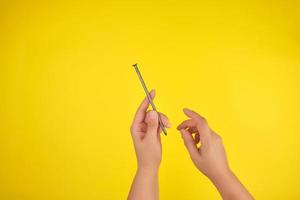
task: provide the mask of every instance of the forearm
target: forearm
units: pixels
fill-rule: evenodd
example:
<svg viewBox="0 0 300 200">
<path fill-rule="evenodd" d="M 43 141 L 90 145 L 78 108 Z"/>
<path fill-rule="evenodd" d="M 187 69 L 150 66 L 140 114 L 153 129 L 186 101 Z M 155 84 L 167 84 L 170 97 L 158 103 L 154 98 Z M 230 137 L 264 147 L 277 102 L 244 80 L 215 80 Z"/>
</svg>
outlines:
<svg viewBox="0 0 300 200">
<path fill-rule="evenodd" d="M 218 190 L 224 200 L 253 200 L 253 198 L 251 195 L 238 179 L 231 171 L 229 171 L 227 172 L 222 174 L 217 177 L 213 178 L 211 178 L 211 180 Z"/>
<path fill-rule="evenodd" d="M 133 182 L 128 196 L 128 200 L 158 200 L 159 196 L 158 191 L 158 170 L 138 169 Z"/>
</svg>

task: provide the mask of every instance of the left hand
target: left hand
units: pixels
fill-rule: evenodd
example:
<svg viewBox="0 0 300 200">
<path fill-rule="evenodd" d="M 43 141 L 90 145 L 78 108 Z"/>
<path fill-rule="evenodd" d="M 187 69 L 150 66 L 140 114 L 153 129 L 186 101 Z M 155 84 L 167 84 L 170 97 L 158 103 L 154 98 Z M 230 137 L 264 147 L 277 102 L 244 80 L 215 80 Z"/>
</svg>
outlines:
<svg viewBox="0 0 300 200">
<path fill-rule="evenodd" d="M 138 164 L 138 169 L 141 170 L 153 171 L 158 170 L 161 161 L 162 153 L 161 141 L 160 136 L 161 130 L 159 126 L 158 119 L 158 114 L 159 114 L 165 127 L 170 128 L 170 123 L 167 117 L 163 114 L 152 110 L 148 111 L 147 110 L 149 106 L 149 102 L 147 96 L 140 105 L 135 115 L 135 117 L 131 126 L 131 133 L 133 140 L 137 158 Z M 153 89 L 150 93 L 151 98 L 154 99 L 155 95 L 155 91 Z"/>
</svg>

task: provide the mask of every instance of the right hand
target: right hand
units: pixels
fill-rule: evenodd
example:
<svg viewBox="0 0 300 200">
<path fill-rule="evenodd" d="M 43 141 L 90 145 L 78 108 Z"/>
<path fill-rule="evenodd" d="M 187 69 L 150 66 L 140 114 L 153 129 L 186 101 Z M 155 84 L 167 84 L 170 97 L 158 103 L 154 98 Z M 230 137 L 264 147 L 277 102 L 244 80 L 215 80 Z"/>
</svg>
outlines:
<svg viewBox="0 0 300 200">
<path fill-rule="evenodd" d="M 184 109 L 183 111 L 190 119 L 184 121 L 176 128 L 181 132 L 182 138 L 187 149 L 193 162 L 197 168 L 211 180 L 217 179 L 231 172 L 230 171 L 227 161 L 225 150 L 222 141 L 221 137 L 211 130 L 208 125 L 205 119 L 197 113 L 189 109 Z M 199 142 L 202 144 L 198 147 Z"/>
</svg>

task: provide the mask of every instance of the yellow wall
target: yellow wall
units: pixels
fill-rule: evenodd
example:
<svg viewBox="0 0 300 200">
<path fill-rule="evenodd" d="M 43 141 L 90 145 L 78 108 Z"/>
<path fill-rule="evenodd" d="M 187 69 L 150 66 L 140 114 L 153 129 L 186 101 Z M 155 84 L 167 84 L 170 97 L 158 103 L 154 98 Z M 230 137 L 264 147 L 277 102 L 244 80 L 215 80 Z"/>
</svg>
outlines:
<svg viewBox="0 0 300 200">
<path fill-rule="evenodd" d="M 173 125 L 167 137 L 162 136 L 163 148 L 163 160 L 160 172 L 160 199 L 220 199 L 215 188 L 192 164 L 175 127 L 185 118 L 182 112 L 182 107 L 189 107 L 206 116 L 211 126 L 223 137 L 229 160 L 232 168 L 257 199 L 300 199 L 300 193 L 300 36 L 300 1 L 251 1 L 247 2 L 231 1 L 142 1 L 138 0 L 122 1 L 19 1 L 1 0 L 0 7 L 0 199 L 6 200 L 17 199 L 57 199 L 103 199 L 112 200 L 125 199 L 136 168 L 135 157 L 130 135 L 129 128 L 134 112 L 144 94 L 131 64 L 138 62 L 148 86 L 157 90 L 156 106 L 168 115 Z"/>
</svg>

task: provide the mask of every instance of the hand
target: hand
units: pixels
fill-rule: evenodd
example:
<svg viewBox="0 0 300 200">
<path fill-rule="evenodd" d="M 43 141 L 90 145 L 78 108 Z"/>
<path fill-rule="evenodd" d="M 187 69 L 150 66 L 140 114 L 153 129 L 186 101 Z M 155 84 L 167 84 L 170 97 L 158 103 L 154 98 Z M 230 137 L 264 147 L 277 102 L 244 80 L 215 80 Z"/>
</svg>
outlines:
<svg viewBox="0 0 300 200">
<path fill-rule="evenodd" d="M 251 195 L 238 179 L 229 168 L 227 161 L 226 154 L 223 145 L 221 137 L 211 130 L 208 125 L 205 119 L 201 116 L 195 112 L 188 109 L 183 109 L 184 113 L 191 118 L 181 123 L 177 128 L 180 131 L 186 147 L 194 164 L 195 164 L 198 169 L 210 179 L 216 187 L 224 200 L 253 200 L 253 197 Z"/>
<path fill-rule="evenodd" d="M 161 160 L 162 154 L 161 156 L 162 150 L 160 137 L 161 129 L 159 128 L 158 117 L 159 113 L 165 127 L 170 127 L 170 124 L 166 116 L 160 113 L 153 111 L 147 111 L 149 104 L 148 100 L 146 97 L 139 107 L 135 115 L 131 128 L 131 132 L 132 136 L 137 157 L 138 165 L 138 169 L 131 187 L 130 191 L 128 195 L 128 200 L 157 200 L 159 196 L 158 191 L 158 171 Z M 151 91 L 150 95 L 153 100 L 155 96 L 155 91 Z"/>
<path fill-rule="evenodd" d="M 161 130 L 159 127 L 158 118 L 158 113 L 152 110 L 147 112 L 149 106 L 149 102 L 146 96 L 141 104 L 138 109 L 135 115 L 131 128 L 131 132 L 133 140 L 137 158 L 138 164 L 138 170 L 158 170 L 161 160 L 161 154 L 162 152 L 160 136 Z M 170 127 L 170 123 L 167 117 L 163 114 L 159 113 L 163 123 L 166 127 Z M 150 93 L 151 98 L 154 99 L 155 95 L 155 91 L 153 89 Z"/>
<path fill-rule="evenodd" d="M 215 179 L 226 174 L 230 172 L 228 165 L 225 151 L 223 145 L 221 137 L 211 130 L 208 125 L 205 119 L 201 116 L 195 112 L 188 109 L 184 109 L 183 111 L 190 119 L 182 122 L 177 128 L 181 133 L 183 140 L 193 162 L 198 169 L 210 179 Z M 198 143 L 201 142 L 201 145 Z"/>
</svg>

